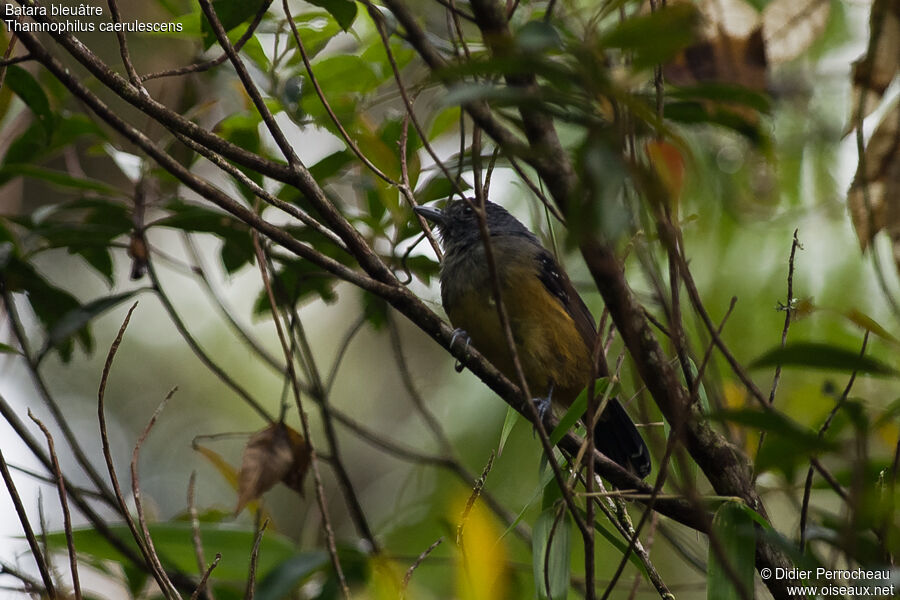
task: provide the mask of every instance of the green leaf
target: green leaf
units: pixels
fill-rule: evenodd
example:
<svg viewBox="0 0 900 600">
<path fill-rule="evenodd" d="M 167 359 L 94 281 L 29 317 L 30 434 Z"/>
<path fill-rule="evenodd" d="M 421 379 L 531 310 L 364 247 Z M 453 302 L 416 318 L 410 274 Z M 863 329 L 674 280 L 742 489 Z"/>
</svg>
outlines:
<svg viewBox="0 0 900 600">
<path fill-rule="evenodd" d="M 364 94 L 374 89 L 381 83 L 381 79 L 376 75 L 371 65 L 364 61 L 360 57 L 348 54 L 342 54 L 325 58 L 317 61 L 313 66 L 317 79 L 329 98 L 349 93 L 356 94 Z M 305 98 L 309 98 L 314 102 L 321 103 L 311 86 L 307 86 L 303 93 Z M 305 103 L 304 107 L 311 114 L 315 113 Z"/>
<path fill-rule="evenodd" d="M 29 109 L 33 112 L 44 131 L 46 140 L 49 140 L 53 133 L 54 117 L 47 96 L 35 78 L 27 71 L 16 65 L 12 65 L 8 67 L 5 79 L 5 83 L 15 92 Z"/>
<path fill-rule="evenodd" d="M 224 267 L 229 274 L 233 273 L 244 265 L 253 261 L 255 257 L 251 236 L 247 227 L 226 213 L 191 204 L 175 201 L 167 206 L 174 213 L 157 221 L 153 225 L 171 227 L 185 231 L 198 232 L 214 234 L 224 242 L 220 254 Z"/>
<path fill-rule="evenodd" d="M 627 541 L 623 539 L 619 533 L 604 525 L 604 519 L 594 519 L 594 530 L 602 536 L 615 548 L 619 555 L 624 554 L 627 549 L 628 545 Z M 636 569 L 642 573 L 648 582 L 650 582 L 649 574 L 645 565 L 635 551 L 631 552 L 628 560 Z M 583 519 L 587 519 L 585 511 L 579 508 L 578 512 Z"/>
<path fill-rule="evenodd" d="M 41 123 L 35 122 L 17 137 L 9 146 L 3 158 L 3 164 L 7 165 L 15 163 L 22 163 L 36 160 L 42 156 L 47 151 L 49 144 L 48 139 L 42 130 Z M 5 183 L 9 176 L 5 178 L 0 176 L 0 184 Z"/>
<path fill-rule="evenodd" d="M 328 304 L 337 300 L 337 295 L 334 289 L 337 280 L 333 275 L 321 269 L 307 260 L 299 259 L 295 261 L 285 263 L 272 278 L 272 285 L 276 300 L 279 305 L 295 305 L 311 299 L 316 296 Z M 271 310 L 267 293 L 263 290 L 257 297 L 253 307 L 253 315 L 269 314 Z"/>
<path fill-rule="evenodd" d="M 429 140 L 434 140 L 441 135 L 449 131 L 451 127 L 458 126 L 460 115 L 460 108 L 457 106 L 451 106 L 440 111 L 434 118 L 428 131 L 428 136 Z"/>
<path fill-rule="evenodd" d="M 508 406 L 502 429 L 497 452 L 498 457 L 502 454 L 505 444 L 512 430 L 521 419 L 521 415 L 511 406 Z"/>
<path fill-rule="evenodd" d="M 692 42 L 694 27 L 699 18 L 698 11 L 691 4 L 683 3 L 668 6 L 649 14 L 626 19 L 600 40 L 601 45 L 633 52 L 633 64 L 635 69 L 645 69 L 666 61 L 674 56 L 679 50 Z"/>
<path fill-rule="evenodd" d="M 83 258 L 86 262 L 105 278 L 110 287 L 114 286 L 113 271 L 113 264 L 111 255 L 108 249 L 102 246 L 85 246 L 72 249 L 72 251 Z"/>
<path fill-rule="evenodd" d="M 756 538 L 753 519 L 742 508 L 742 503 L 726 502 L 716 511 L 710 534 L 717 540 L 720 553 L 710 541 L 707 595 L 708 600 L 740 600 L 744 597 L 754 597 L 754 578 Z M 733 581 L 722 561 L 727 561 L 738 581 Z M 742 596 L 740 589 L 746 591 Z"/>
<path fill-rule="evenodd" d="M 526 511 L 532 506 L 539 496 L 543 494 L 549 483 L 553 480 L 554 476 L 552 471 L 547 464 L 547 468 L 542 468 L 539 474 L 539 483 L 531 497 L 519 512 L 516 517 L 499 538 L 502 539 L 514 529 L 523 518 Z"/>
<path fill-rule="evenodd" d="M 222 558 L 212 576 L 218 580 L 246 581 L 250 554 L 256 534 L 252 529 L 243 529 L 228 525 L 201 523 L 200 528 L 204 546 L 210 551 L 221 553 Z M 197 573 L 197 565 L 192 542 L 191 524 L 187 522 L 173 521 L 150 524 L 149 528 L 152 539 L 164 565 L 171 566 L 186 573 Z M 277 567 L 296 554 L 294 542 L 283 536 L 268 531 L 262 536 L 256 574 L 260 579 L 264 578 Z M 74 541 L 79 553 L 123 564 L 128 562 L 95 528 L 74 529 Z M 47 541 L 50 547 L 65 552 L 66 540 L 64 532 L 58 531 L 47 534 Z M 137 547 L 127 527 L 123 525 L 111 526 L 111 531 L 137 552 Z"/>
<path fill-rule="evenodd" d="M 266 2 L 266 0 L 213 0 L 212 7 L 226 32 L 231 30 L 252 18 Z M 218 40 L 207 19 L 203 19 L 201 27 L 204 49 L 208 49 Z"/>
<path fill-rule="evenodd" d="M 550 435 L 550 443 L 555 446 L 569 430 L 573 428 L 576 423 L 584 414 L 587 409 L 587 402 L 588 388 L 585 388 L 570 406 Z M 600 399 L 605 395 L 609 384 L 609 378 L 601 378 L 596 380 L 594 391 L 596 397 Z"/>
<path fill-rule="evenodd" d="M 348 0 L 306 0 L 311 4 L 321 7 L 331 14 L 338 23 L 341 28 L 345 31 L 349 30 L 355 19 L 357 14 L 357 6 L 355 2 Z"/>
<path fill-rule="evenodd" d="M 7 262 L 4 268 L 4 283 L 11 292 L 24 292 L 31 307 L 44 329 L 50 331 L 66 313 L 78 308 L 80 304 L 76 298 L 64 290 L 49 283 L 29 264 L 10 252 L 6 257 Z M 71 359 L 73 347 L 73 339 L 67 338 L 55 347 L 64 363 Z M 84 349 L 90 351 L 93 345 L 93 339 L 86 328 L 78 333 L 77 338 Z"/>
<path fill-rule="evenodd" d="M 59 187 L 85 191 L 92 191 L 109 196 L 124 196 L 124 193 L 101 181 L 85 177 L 76 177 L 64 172 L 23 163 L 14 163 L 0 167 L 0 181 L 5 181 L 16 176 L 23 176 L 44 181 Z"/>
<path fill-rule="evenodd" d="M 897 370 L 873 358 L 866 356 L 861 356 L 858 350 L 849 350 L 827 344 L 810 342 L 799 342 L 786 345 L 783 349 L 779 346 L 768 351 L 751 363 L 750 368 L 774 367 L 778 366 L 787 367 L 801 367 L 834 371 L 853 372 L 874 375 L 899 375 Z"/>
<path fill-rule="evenodd" d="M 385 325 L 387 324 L 390 312 L 390 307 L 386 300 L 368 291 L 363 291 L 362 295 L 363 313 L 367 321 L 372 327 L 376 331 L 382 330 Z"/>
<path fill-rule="evenodd" d="M 6 344 L 0 343 L 0 354 L 21 354 L 20 351 Z"/>
<path fill-rule="evenodd" d="M 536 594 L 539 599 L 562 600 L 566 599 L 570 578 L 571 534 L 572 523 L 568 513 L 565 509 L 557 519 L 559 510 L 552 506 L 544 510 L 539 516 L 533 527 L 532 558 Z"/>
<path fill-rule="evenodd" d="M 837 448 L 836 442 L 826 439 L 820 439 L 816 432 L 797 423 L 781 413 L 773 411 L 761 411 L 748 409 L 715 412 L 710 415 L 710 419 L 735 423 L 771 433 L 755 461 L 756 471 L 761 472 L 774 468 L 782 472 L 790 481 L 797 466 L 808 461 L 811 454 L 816 454 Z"/>
<path fill-rule="evenodd" d="M 48 333 L 44 346 L 37 356 L 37 362 L 41 361 L 49 351 L 58 346 L 86 327 L 94 318 L 135 295 L 140 289 L 98 299 L 68 311 L 58 319 Z"/>
<path fill-rule="evenodd" d="M 710 414 L 710 419 L 734 423 L 802 441 L 808 444 L 811 449 L 827 450 L 833 447 L 828 442 L 819 439 L 818 434 L 811 429 L 797 423 L 782 413 L 775 411 L 766 411 L 751 409 L 720 410 Z"/>
<path fill-rule="evenodd" d="M 772 107 L 770 97 L 740 85 L 718 82 L 705 82 L 690 86 L 676 87 L 667 93 L 667 98 L 684 101 L 695 100 L 708 100 L 730 104 L 737 104 L 746 106 L 762 113 L 769 113 Z"/>
<path fill-rule="evenodd" d="M 454 192 L 455 188 L 454 184 L 443 175 L 437 175 L 431 179 L 415 193 L 417 201 L 422 204 L 449 197 Z M 458 185 L 464 191 L 470 189 L 470 186 L 464 181 L 459 180 Z"/>
<path fill-rule="evenodd" d="M 266 577 L 259 582 L 255 595 L 258 600 L 278 600 L 289 597 L 292 591 L 307 578 L 312 574 L 323 569 L 330 564 L 327 553 L 321 551 L 298 554 L 291 557 L 275 567 Z"/>
<path fill-rule="evenodd" d="M 345 168 L 351 164 L 355 159 L 355 155 L 349 150 L 342 150 L 333 153 L 321 159 L 314 165 L 309 168 L 310 173 L 316 181 L 322 184 L 329 179 L 341 174 Z"/>
<path fill-rule="evenodd" d="M 559 33 L 553 25 L 542 19 L 543 20 L 530 21 L 523 25 L 516 33 L 515 38 L 515 42 L 518 49 L 526 53 L 536 53 L 544 51 L 550 48 L 558 48 L 562 46 L 562 41 Z"/>
<path fill-rule="evenodd" d="M 900 343 L 900 341 L 872 318 L 856 309 L 851 309 L 844 314 L 848 320 L 862 328 L 886 340 L 895 344 Z"/>
</svg>

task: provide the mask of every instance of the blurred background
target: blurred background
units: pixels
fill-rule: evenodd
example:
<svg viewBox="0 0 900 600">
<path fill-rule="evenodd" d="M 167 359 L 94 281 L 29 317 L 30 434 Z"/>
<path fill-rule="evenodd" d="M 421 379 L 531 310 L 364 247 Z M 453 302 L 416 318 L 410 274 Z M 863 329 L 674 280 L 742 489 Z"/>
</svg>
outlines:
<svg viewBox="0 0 900 600">
<path fill-rule="evenodd" d="M 828 1 L 827 24 L 808 49 L 770 71 L 773 108 L 762 124 L 773 142 L 767 158 L 736 133 L 706 127 L 682 132 L 690 151 L 680 208 L 686 253 L 709 312 L 718 323 L 734 296 L 738 300 L 722 335 L 739 360 L 748 363 L 780 342 L 793 231 L 803 245 L 794 259 L 793 294 L 807 308 L 789 329 L 791 341 L 821 341 L 858 350 L 864 331 L 847 316 L 858 310 L 891 332 L 899 331 L 869 254 L 863 255 L 846 207 L 846 195 L 858 162 L 856 135 L 847 133 L 851 106 L 851 63 L 866 50 L 869 2 Z M 204 511 L 222 511 L 225 524 L 252 530 L 254 517 L 249 509 L 232 518 L 238 494 L 221 469 L 191 447 L 199 442 L 237 469 L 248 437 L 266 425 L 257 413 L 200 363 L 154 292 L 143 291 L 92 320 L 92 351 L 76 346 L 69 361 L 49 352 L 40 370 L 94 467 L 104 473 L 97 422 L 97 390 L 106 353 L 133 299 L 139 301 L 109 377 L 106 405 L 110 442 L 121 478 L 126 479 L 133 445 L 159 403 L 174 386 L 178 388 L 141 451 L 140 480 L 145 505 L 155 520 L 168 521 L 186 513 L 188 478 L 197 473 L 196 505 Z M 320 372 L 335 374 L 330 402 L 358 423 L 403 448 L 432 457 L 446 452 L 417 407 L 395 358 L 398 347 L 406 363 L 410 381 L 445 432 L 458 463 L 477 476 L 499 445 L 507 407 L 467 371 L 455 372 L 452 358 L 400 315 L 376 306 L 354 287 L 337 283 L 325 299 L 313 294 L 298 310 Z M 189 235 L 163 224 L 146 230 L 160 285 L 199 346 L 273 416 L 292 401 L 282 378 L 241 342 L 223 317 L 221 306 L 272 356 L 282 356 L 271 318 L 254 309 L 262 292 L 257 266 L 246 264 L 231 273 L 222 264 L 220 235 L 196 232 Z M 400 456 L 338 424 L 341 452 L 373 530 L 401 570 L 441 535 L 446 541 L 419 567 L 413 580 L 416 598 L 439 598 L 454 585 L 452 540 L 459 508 L 472 490 L 448 469 Z M 487 478 L 485 489 L 513 515 L 526 508 L 523 522 L 532 524 L 538 512 L 540 448 L 527 423 L 517 423 Z M 83 302 L 148 286 L 146 279 L 130 282 L 126 238 L 117 238 L 110 278 L 63 248 L 42 250 L 32 261 L 45 279 Z M 196 121 L 214 128 L 248 108 L 228 69 L 147 82 L 152 95 L 168 105 L 191 107 Z M 119 141 L 71 144 L 44 164 L 129 189 L 146 163 Z M 783 374 L 776 402 L 791 418 L 817 428 L 847 381 L 844 375 L 787 370 Z M 668 522 L 651 547 L 655 565 L 680 599 L 706 597 L 705 574 L 685 567 L 684 553 L 705 557 L 705 542 L 687 529 Z M 288 537 L 300 548 L 321 548 L 323 540 L 310 476 L 302 499 L 280 484 L 264 495 L 272 531 Z M 32 178 L 6 177 L 0 189 L 0 210 L 6 219 L 47 214 L 79 193 Z M 196 53 L 189 28 L 182 38 L 131 34 L 129 41 L 138 72 L 147 73 L 188 62 Z M 495 169 L 490 196 L 551 242 L 547 216 L 509 167 Z M 0 393 L 23 419 L 28 408 L 48 424 L 52 419 L 19 355 L 0 355 Z M 345 147 L 339 138 L 321 126 L 279 116 L 304 164 L 314 165 Z M 799 510 L 788 493 L 803 481 L 768 471 L 759 478 L 775 527 L 795 533 Z M 18 470 L 14 478 L 34 524 L 40 507 L 48 532 L 63 527 L 55 490 Z M 0 494 L 0 559 L 26 572 L 34 571 L 7 493 Z M 637 389 L 626 360 L 621 385 L 656 457 L 665 444 L 659 412 Z M 6 87 L 1 92 L 0 155 L 31 125 L 32 113 Z M 501 542 L 511 562 L 513 597 L 531 597 L 531 549 L 512 533 Z M 332 470 L 325 465 L 321 470 L 338 541 L 353 546 L 358 539 Z M 320 59 L 365 45 L 376 33 L 362 9 L 351 33 L 336 33 L 323 42 Z M 860 376 L 853 391 L 879 413 L 900 395 L 895 381 Z M 604 307 L 577 252 L 569 255 L 559 243 L 568 272 L 598 320 Z M 131 0 L 119 3 L 129 19 L 169 21 L 195 10 Z M 3 456 L 14 467 L 43 471 L 6 423 L 0 424 Z M 359 174 L 350 170 L 328 188 L 361 212 L 368 201 Z M 888 461 L 900 430 L 893 420 L 872 431 L 872 452 Z M 629 281 L 643 302 L 654 302 L 638 251 L 627 254 Z M 724 399 L 734 408 L 747 404 L 743 389 L 729 378 L 726 365 L 716 358 L 709 368 L 722 374 Z M 172 190 L 188 202 L 197 197 L 164 181 L 146 215 L 148 224 L 161 217 Z M 111 64 L 120 64 L 114 35 L 86 34 L 83 41 Z M 286 37 L 265 20 L 256 35 L 262 52 L 274 57 Z M 43 344 L 40 323 L 20 296 L 15 300 L 33 349 Z M 442 315 L 436 278 L 415 277 L 409 286 Z M 395 98 L 374 94 L 368 118 L 393 118 L 402 105 Z M 106 598 L 123 597 L 126 591 L 96 569 L 87 586 Z M 39 69 L 26 63 L 59 108 L 76 104 Z M 599 543 L 599 581 L 608 580 L 619 560 L 619 551 Z M 896 367 L 896 349 L 873 335 L 866 353 Z M 60 449 L 62 468 L 74 486 L 88 484 L 72 455 Z M 436 140 L 441 157 L 451 158 L 459 147 L 452 131 Z M 316 444 L 323 445 L 320 412 L 306 399 Z M 893 264 L 881 266 L 888 290 L 900 289 Z M 752 371 L 759 387 L 770 388 L 771 370 Z M 426 93 L 418 102 L 439 112 L 441 98 Z M 425 242 L 411 253 L 416 260 L 434 259 Z M 3 319 L 0 341 L 15 346 L 8 321 Z M 892 256 L 887 238 L 874 241 L 881 258 Z M 627 590 L 638 574 L 630 565 L 621 584 Z M 741 434 L 746 451 L 755 452 L 756 436 Z M 654 597 L 657 592 L 642 582 L 636 597 Z M 208 163 L 193 168 L 222 182 Z M 367 311 L 383 311 L 387 319 L 361 319 Z M 287 423 L 300 430 L 296 411 L 288 409 Z M 115 107 L 139 123 L 139 118 L 111 97 Z M 500 532 L 507 527 L 494 515 L 485 517 Z M 418 158 L 425 172 L 432 160 L 420 149 Z M 828 502 L 828 495 L 813 491 L 813 502 Z M 289 95 L 290 77 L 281 77 L 282 91 Z M 317 9 L 298 1 L 297 14 Z M 880 113 L 863 130 L 868 138 Z M 19 598 L 21 592 L 7 591 L 0 598 Z M 198 265 L 208 279 L 208 286 L 196 275 Z M 896 80 L 885 97 L 898 96 Z M 272 144 L 259 127 L 262 147 Z"/>
</svg>

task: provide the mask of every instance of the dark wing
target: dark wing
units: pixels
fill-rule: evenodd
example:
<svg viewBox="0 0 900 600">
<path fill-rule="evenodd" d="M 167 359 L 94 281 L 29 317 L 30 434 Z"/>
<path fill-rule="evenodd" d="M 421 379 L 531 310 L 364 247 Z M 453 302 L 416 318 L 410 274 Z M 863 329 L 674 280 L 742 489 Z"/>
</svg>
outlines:
<svg viewBox="0 0 900 600">
<path fill-rule="evenodd" d="M 555 259 L 547 250 L 541 249 L 537 256 L 541 281 L 552 294 L 559 299 L 566 311 L 573 320 L 578 331 L 588 348 L 593 350 L 596 337 L 596 325 L 592 315 L 582 299 L 574 288 L 568 276 Z"/>
</svg>

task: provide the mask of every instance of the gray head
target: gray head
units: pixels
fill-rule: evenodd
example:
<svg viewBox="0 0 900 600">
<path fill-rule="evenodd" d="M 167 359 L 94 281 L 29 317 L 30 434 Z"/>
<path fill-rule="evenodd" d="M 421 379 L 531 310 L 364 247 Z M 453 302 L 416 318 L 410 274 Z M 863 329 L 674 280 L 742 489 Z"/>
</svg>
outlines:
<svg viewBox="0 0 900 600">
<path fill-rule="evenodd" d="M 461 200 L 452 200 L 442 210 L 430 207 L 416 207 L 415 211 L 436 225 L 445 250 L 449 253 L 462 249 L 474 243 L 482 243 L 477 213 L 468 202 Z M 499 205 L 489 201 L 485 203 L 486 220 L 491 236 L 511 235 L 523 237 L 540 246 L 538 239 L 519 221 Z M 472 200 L 472 205 L 477 202 Z"/>
</svg>

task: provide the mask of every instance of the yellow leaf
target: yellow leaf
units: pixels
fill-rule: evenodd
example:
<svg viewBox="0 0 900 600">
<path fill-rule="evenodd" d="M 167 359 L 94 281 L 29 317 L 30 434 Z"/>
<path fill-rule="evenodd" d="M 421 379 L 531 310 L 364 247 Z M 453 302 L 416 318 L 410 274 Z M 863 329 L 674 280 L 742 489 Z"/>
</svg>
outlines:
<svg viewBox="0 0 900 600">
<path fill-rule="evenodd" d="M 457 596 L 462 600 L 499 600 L 507 598 L 509 578 L 506 548 L 500 537 L 502 530 L 489 512 L 477 500 L 464 519 L 458 548 L 459 554 L 456 578 L 457 582 Z M 461 496 L 455 505 L 454 518 L 458 523 L 465 509 L 468 496 Z"/>
<path fill-rule="evenodd" d="M 205 457 L 216 469 L 234 490 L 238 491 L 238 476 L 237 472 L 222 456 L 210 449 L 194 443 L 193 449 Z"/>
</svg>

